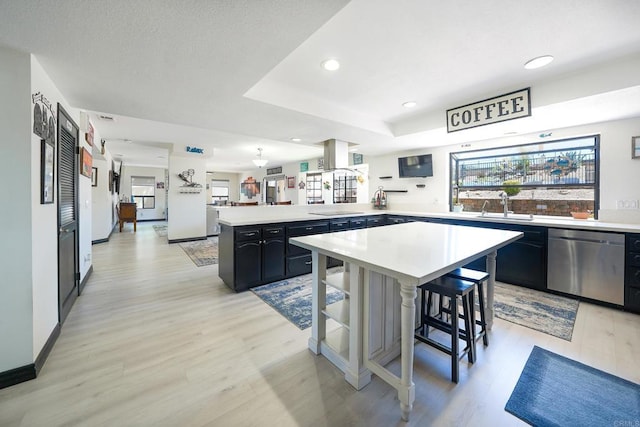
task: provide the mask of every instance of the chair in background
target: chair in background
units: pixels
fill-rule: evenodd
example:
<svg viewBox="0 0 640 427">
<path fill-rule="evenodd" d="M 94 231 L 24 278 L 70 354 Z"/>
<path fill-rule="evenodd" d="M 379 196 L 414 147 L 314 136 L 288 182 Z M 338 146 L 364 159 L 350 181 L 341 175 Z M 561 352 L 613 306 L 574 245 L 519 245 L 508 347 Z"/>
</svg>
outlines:
<svg viewBox="0 0 640 427">
<path fill-rule="evenodd" d="M 118 214 L 119 227 L 119 231 L 122 232 L 124 222 L 133 222 L 134 226 L 134 232 L 138 231 L 137 230 L 137 207 L 136 203 L 129 203 L 121 202 L 119 205 L 117 210 Z"/>
</svg>

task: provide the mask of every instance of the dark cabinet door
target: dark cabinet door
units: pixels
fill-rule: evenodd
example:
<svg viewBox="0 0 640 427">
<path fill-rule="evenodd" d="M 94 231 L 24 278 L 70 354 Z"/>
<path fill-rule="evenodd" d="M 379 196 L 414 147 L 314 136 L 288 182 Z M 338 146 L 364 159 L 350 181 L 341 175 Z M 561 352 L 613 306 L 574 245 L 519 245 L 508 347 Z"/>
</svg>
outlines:
<svg viewBox="0 0 640 427">
<path fill-rule="evenodd" d="M 236 292 L 247 290 L 261 281 L 261 270 L 262 260 L 261 253 L 262 246 L 259 240 L 255 241 L 240 242 L 236 244 L 234 253 L 235 261 L 235 288 Z"/>
<path fill-rule="evenodd" d="M 546 250 L 545 245 L 541 243 L 522 241 L 516 241 L 497 251 L 496 280 L 508 283 L 515 284 L 541 290 L 546 290 Z"/>
<path fill-rule="evenodd" d="M 265 282 L 277 281 L 285 276 L 285 240 L 283 239 L 269 239 L 264 241 L 262 250 L 263 272 L 262 281 Z"/>
</svg>

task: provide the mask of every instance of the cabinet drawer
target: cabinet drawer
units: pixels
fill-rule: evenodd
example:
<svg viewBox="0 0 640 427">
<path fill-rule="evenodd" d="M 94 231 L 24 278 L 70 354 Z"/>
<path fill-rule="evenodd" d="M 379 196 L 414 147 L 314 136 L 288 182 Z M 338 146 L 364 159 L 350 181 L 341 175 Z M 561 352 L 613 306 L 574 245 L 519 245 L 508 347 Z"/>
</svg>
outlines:
<svg viewBox="0 0 640 427">
<path fill-rule="evenodd" d="M 629 251 L 636 251 L 640 252 L 640 235 L 638 234 L 627 234 L 626 250 Z"/>
<path fill-rule="evenodd" d="M 398 224 L 407 222 L 406 218 L 402 217 L 400 217 L 389 216 L 387 219 L 386 223 L 389 224 Z"/>
<path fill-rule="evenodd" d="M 311 255 L 302 255 L 304 256 L 288 257 L 287 260 L 287 276 L 294 276 L 311 273 L 312 269 L 312 260 Z"/>
<path fill-rule="evenodd" d="M 636 267 L 627 267 L 626 271 L 627 273 L 627 285 L 630 286 L 640 288 L 640 268 Z"/>
<path fill-rule="evenodd" d="M 262 230 L 262 237 L 265 239 L 284 236 L 284 227 L 263 227 Z"/>
<path fill-rule="evenodd" d="M 287 227 L 287 233 L 288 237 L 294 237 L 308 235 L 316 234 L 325 233 L 329 231 L 329 222 L 320 222 L 318 223 L 312 223 Z"/>
<path fill-rule="evenodd" d="M 330 223 L 330 231 L 338 231 L 345 230 L 349 228 L 349 222 L 348 218 L 343 220 L 332 220 Z"/>
<path fill-rule="evenodd" d="M 633 266 L 640 267 L 640 253 L 632 252 L 628 252 L 627 255 L 627 266 Z"/>
<path fill-rule="evenodd" d="M 350 228 L 353 229 L 365 228 L 366 226 L 366 218 L 359 218 L 357 219 L 350 219 Z"/>
<path fill-rule="evenodd" d="M 261 239 L 261 229 L 256 227 L 248 227 L 246 228 L 240 228 L 235 230 L 235 237 L 236 241 L 257 240 Z"/>
<path fill-rule="evenodd" d="M 367 227 L 373 227 L 385 225 L 385 223 L 382 217 L 368 217 L 366 221 Z"/>
</svg>

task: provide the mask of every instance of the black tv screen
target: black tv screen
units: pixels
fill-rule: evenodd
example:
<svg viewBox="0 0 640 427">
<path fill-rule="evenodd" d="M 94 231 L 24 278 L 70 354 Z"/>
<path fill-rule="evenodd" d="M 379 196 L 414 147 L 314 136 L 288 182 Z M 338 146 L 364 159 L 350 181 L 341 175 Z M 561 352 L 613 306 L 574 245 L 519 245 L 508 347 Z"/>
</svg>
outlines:
<svg viewBox="0 0 640 427">
<path fill-rule="evenodd" d="M 433 176 L 432 161 L 432 154 L 426 154 L 424 155 L 418 155 L 398 158 L 399 174 L 399 178 L 418 177 L 429 177 Z"/>
</svg>

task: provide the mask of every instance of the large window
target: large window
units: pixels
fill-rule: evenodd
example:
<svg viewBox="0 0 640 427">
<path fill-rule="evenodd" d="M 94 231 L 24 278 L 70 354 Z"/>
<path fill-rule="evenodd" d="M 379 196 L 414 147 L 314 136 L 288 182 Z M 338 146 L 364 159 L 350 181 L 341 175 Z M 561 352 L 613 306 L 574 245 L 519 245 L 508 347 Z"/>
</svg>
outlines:
<svg viewBox="0 0 640 427">
<path fill-rule="evenodd" d="M 306 177 L 306 198 L 308 204 L 316 204 L 323 203 L 322 196 L 322 173 L 308 173 Z"/>
<path fill-rule="evenodd" d="M 224 202 L 226 203 L 229 199 L 229 180 L 211 180 L 211 191 L 212 189 L 211 195 L 213 203 Z"/>
<path fill-rule="evenodd" d="M 133 197 L 133 200 L 136 204 L 138 209 L 155 209 L 155 177 L 147 177 L 135 176 L 131 178 L 131 193 Z"/>
<path fill-rule="evenodd" d="M 483 205 L 487 211 L 502 212 L 505 206 L 501 204 L 500 194 L 504 192 L 509 196 L 508 210 L 518 213 L 539 215 L 570 216 L 572 212 L 589 212 L 597 216 L 599 200 L 599 137 L 595 135 L 585 137 L 466 152 L 451 153 L 451 204 L 458 202 L 464 206 L 464 211 L 481 211 Z"/>
</svg>

